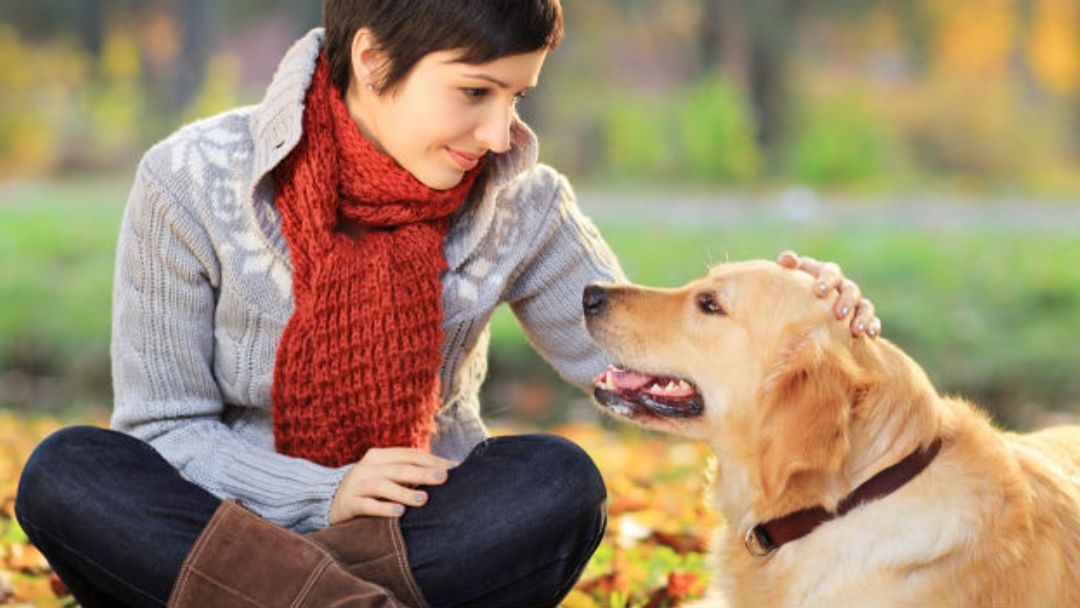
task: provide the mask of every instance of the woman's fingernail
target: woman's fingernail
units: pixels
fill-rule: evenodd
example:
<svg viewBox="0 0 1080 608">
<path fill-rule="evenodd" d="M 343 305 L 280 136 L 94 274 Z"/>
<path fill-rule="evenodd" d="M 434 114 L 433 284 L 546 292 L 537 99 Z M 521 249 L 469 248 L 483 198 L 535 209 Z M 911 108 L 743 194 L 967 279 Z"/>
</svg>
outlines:
<svg viewBox="0 0 1080 608">
<path fill-rule="evenodd" d="M 435 481 L 444 481 L 447 477 L 447 473 L 444 471 L 435 471 L 432 475 Z"/>
<path fill-rule="evenodd" d="M 425 501 L 426 497 L 423 493 L 415 493 L 413 496 L 414 502 L 419 503 L 421 503 Z"/>
<path fill-rule="evenodd" d="M 865 325 L 863 322 L 859 322 L 856 327 L 857 332 L 861 334 L 865 332 Z"/>
<path fill-rule="evenodd" d="M 393 514 L 398 516 L 403 515 L 405 511 L 405 507 L 402 505 L 393 505 L 392 510 Z"/>
<path fill-rule="evenodd" d="M 827 284 L 823 282 L 819 282 L 817 286 L 818 291 L 823 294 L 827 292 L 828 288 Z"/>
<path fill-rule="evenodd" d="M 840 311 L 841 317 L 842 318 L 847 316 L 848 315 L 850 311 L 848 306 L 842 306 Z"/>
</svg>

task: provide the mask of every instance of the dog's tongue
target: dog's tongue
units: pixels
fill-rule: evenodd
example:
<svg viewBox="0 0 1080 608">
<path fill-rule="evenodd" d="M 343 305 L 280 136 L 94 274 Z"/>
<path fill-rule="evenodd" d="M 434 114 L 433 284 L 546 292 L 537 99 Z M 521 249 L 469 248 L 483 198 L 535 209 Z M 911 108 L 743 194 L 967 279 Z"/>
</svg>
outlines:
<svg viewBox="0 0 1080 608">
<path fill-rule="evenodd" d="M 611 366 L 597 376 L 594 382 L 598 384 L 604 383 L 605 380 L 617 389 L 624 391 L 632 391 L 639 390 L 653 380 L 653 376 L 629 370 L 622 370 L 615 367 Z"/>
</svg>

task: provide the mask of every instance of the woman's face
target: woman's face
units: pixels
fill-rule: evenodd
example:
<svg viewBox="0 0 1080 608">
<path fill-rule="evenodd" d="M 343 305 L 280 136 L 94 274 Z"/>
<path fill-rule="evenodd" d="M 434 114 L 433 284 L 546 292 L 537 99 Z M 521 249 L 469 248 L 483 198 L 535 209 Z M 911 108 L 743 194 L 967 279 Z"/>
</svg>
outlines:
<svg viewBox="0 0 1080 608">
<path fill-rule="evenodd" d="M 379 95 L 368 83 L 377 88 L 378 56 L 362 31 L 354 41 L 352 78 L 346 99 L 351 115 L 372 142 L 425 185 L 442 191 L 460 184 L 465 172 L 473 168 L 487 152 L 501 153 L 510 150 L 510 125 L 516 115 L 515 104 L 525 93 L 536 85 L 547 51 L 508 56 L 483 64 L 455 63 L 459 51 L 441 51 L 428 54 L 417 63 L 407 77 L 392 91 Z"/>
</svg>

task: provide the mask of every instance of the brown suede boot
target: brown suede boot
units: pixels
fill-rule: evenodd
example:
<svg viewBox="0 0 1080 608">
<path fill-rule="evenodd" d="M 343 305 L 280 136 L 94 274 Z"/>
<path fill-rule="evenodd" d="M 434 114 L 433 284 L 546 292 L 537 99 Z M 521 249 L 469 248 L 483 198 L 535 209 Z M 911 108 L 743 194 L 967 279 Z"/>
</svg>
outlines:
<svg viewBox="0 0 1080 608">
<path fill-rule="evenodd" d="M 309 538 L 328 550 L 352 576 L 381 585 L 390 591 L 401 601 L 413 608 L 427 608 L 427 604 L 412 574 L 398 520 L 390 518 L 374 517 L 358 517 L 306 535 Z"/>
<path fill-rule="evenodd" d="M 387 589 L 349 574 L 325 549 L 303 536 L 271 523 L 231 501 L 225 501 L 217 510 L 185 559 L 168 603 L 172 608 L 405 608 Z"/>
</svg>

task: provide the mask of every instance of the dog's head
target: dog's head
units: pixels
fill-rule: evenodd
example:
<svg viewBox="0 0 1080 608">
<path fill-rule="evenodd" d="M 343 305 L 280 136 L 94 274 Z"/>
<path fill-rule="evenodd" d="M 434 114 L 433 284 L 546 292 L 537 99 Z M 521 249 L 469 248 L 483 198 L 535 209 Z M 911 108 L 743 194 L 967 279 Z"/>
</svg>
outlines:
<svg viewBox="0 0 1080 608">
<path fill-rule="evenodd" d="M 619 285 L 591 285 L 584 291 L 583 304 L 588 330 L 594 340 L 616 363 L 595 378 L 595 399 L 612 414 L 646 427 L 710 442 L 716 451 L 756 478 L 766 498 L 775 498 L 804 476 L 838 469 L 848 446 L 848 422 L 853 407 L 869 382 L 850 352 L 857 342 L 831 312 L 834 297 L 818 298 L 812 293 L 812 276 L 766 261 L 720 264 L 705 277 L 676 290 Z"/>
</svg>

